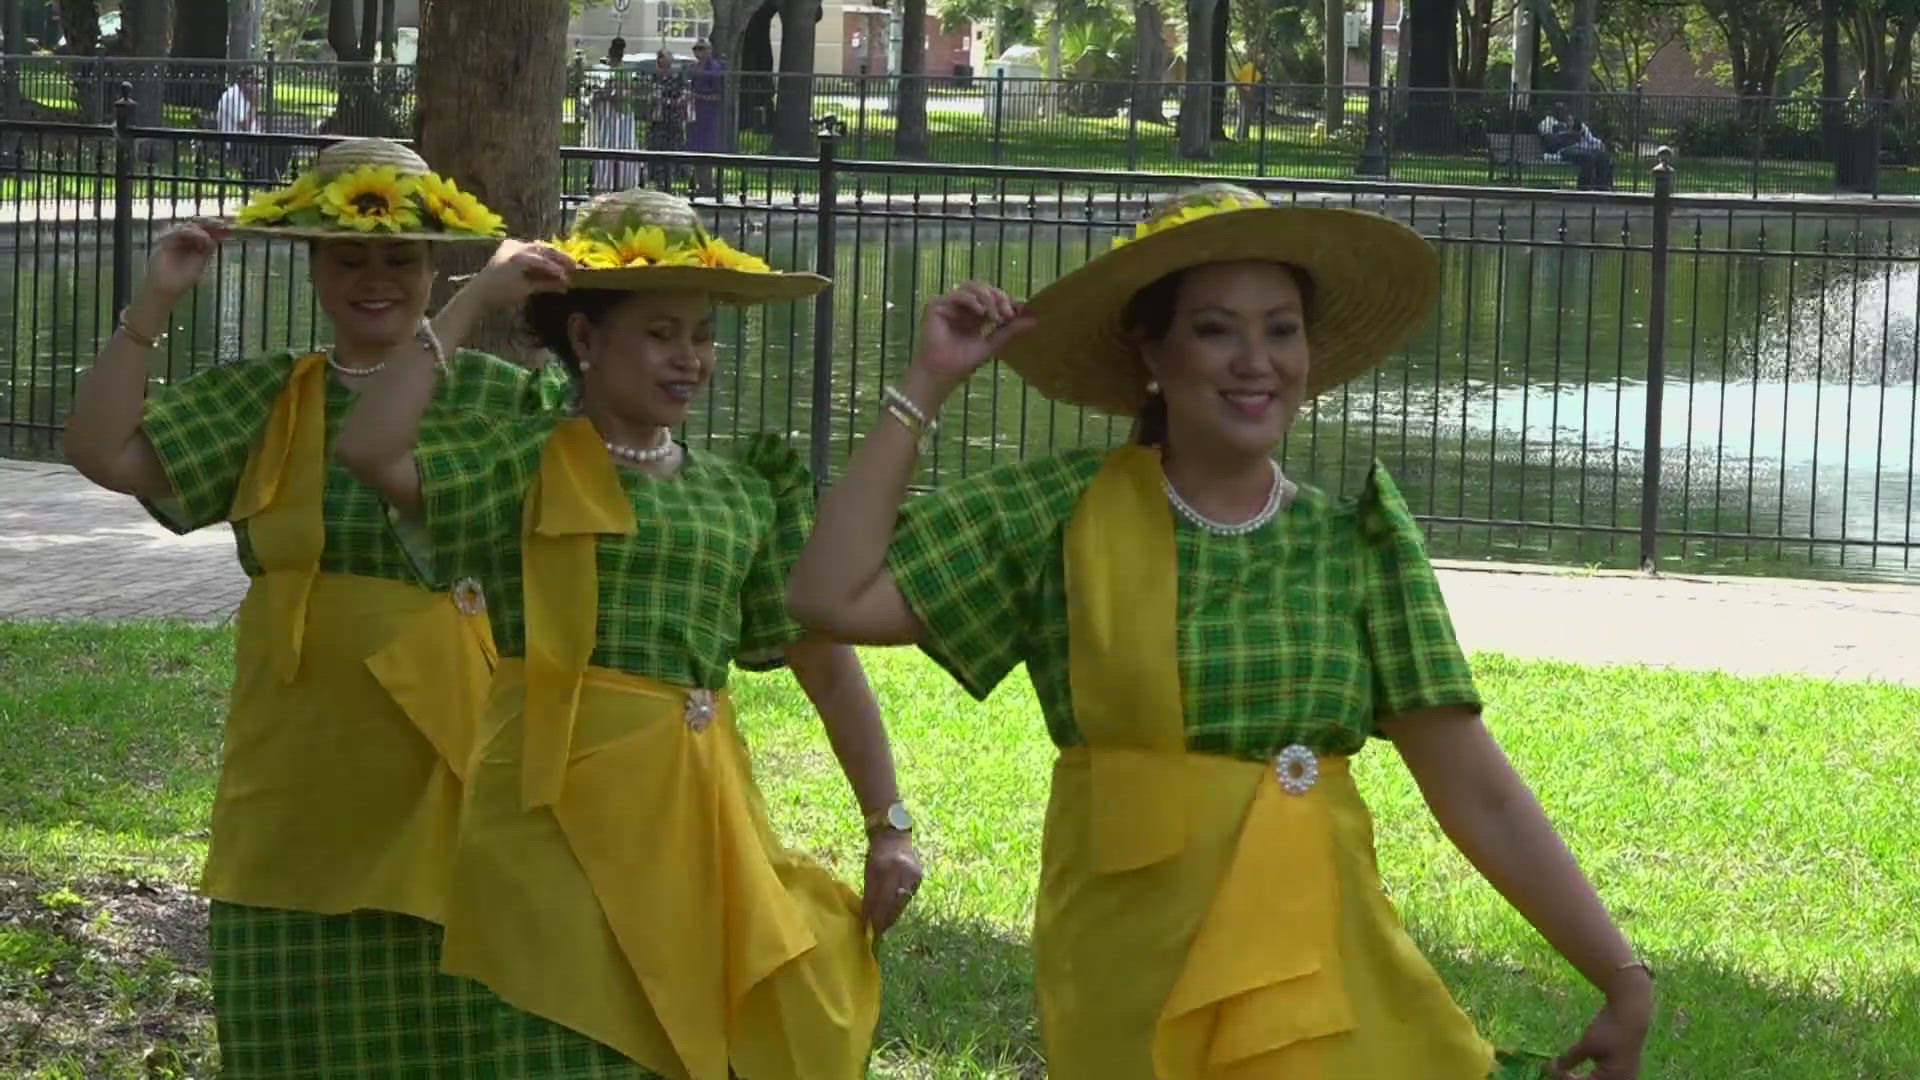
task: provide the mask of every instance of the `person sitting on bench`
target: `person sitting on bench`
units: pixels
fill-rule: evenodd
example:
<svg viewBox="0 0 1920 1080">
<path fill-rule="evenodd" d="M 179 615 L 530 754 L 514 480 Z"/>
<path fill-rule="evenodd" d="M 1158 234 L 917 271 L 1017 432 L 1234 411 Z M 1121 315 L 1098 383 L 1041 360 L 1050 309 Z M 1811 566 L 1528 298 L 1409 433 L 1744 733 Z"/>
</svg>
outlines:
<svg viewBox="0 0 1920 1080">
<path fill-rule="evenodd" d="M 1587 191 L 1612 191 L 1613 160 L 1607 145 L 1595 135 L 1585 123 L 1575 119 L 1566 104 L 1554 105 L 1552 112 L 1541 123 L 1538 130 L 1543 151 L 1576 168 L 1579 189 Z"/>
</svg>

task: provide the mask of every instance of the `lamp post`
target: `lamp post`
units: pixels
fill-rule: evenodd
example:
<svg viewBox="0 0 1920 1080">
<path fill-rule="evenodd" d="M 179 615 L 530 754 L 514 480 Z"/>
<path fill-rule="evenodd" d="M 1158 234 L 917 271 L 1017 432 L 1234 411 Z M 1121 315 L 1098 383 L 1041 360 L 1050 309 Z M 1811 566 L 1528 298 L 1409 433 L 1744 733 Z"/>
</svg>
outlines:
<svg viewBox="0 0 1920 1080">
<path fill-rule="evenodd" d="M 1385 0 L 1371 0 L 1369 35 L 1369 81 L 1367 115 L 1367 134 L 1356 168 L 1356 175 L 1365 178 L 1385 178 L 1388 171 L 1382 126 L 1380 95 L 1384 62 L 1384 25 Z M 1402 32 L 1404 32 L 1405 13 L 1402 9 Z"/>
</svg>

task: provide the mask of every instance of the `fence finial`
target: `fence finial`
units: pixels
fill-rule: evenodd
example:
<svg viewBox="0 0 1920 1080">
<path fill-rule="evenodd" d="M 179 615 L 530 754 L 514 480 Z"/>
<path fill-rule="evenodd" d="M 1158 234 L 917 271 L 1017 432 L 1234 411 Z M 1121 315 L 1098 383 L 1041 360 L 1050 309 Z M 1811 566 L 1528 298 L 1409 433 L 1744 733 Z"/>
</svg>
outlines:
<svg viewBox="0 0 1920 1080">
<path fill-rule="evenodd" d="M 1655 171 L 1672 171 L 1674 152 L 1669 145 L 1662 145 L 1656 148 L 1654 155 L 1656 159 Z"/>
<path fill-rule="evenodd" d="M 846 133 L 845 124 L 834 114 L 825 114 L 814 121 L 815 137 L 822 139 L 836 139 L 844 137 Z"/>
</svg>

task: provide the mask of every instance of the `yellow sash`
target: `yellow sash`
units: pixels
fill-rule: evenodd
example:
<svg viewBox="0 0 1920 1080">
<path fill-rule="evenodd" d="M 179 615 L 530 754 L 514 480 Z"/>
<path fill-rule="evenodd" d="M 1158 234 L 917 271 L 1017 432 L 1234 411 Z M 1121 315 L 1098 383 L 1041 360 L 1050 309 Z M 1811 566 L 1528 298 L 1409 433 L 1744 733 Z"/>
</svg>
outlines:
<svg viewBox="0 0 1920 1080">
<path fill-rule="evenodd" d="M 1129 446 L 1114 451 L 1078 501 L 1065 535 L 1072 701 L 1086 749 L 1063 755 L 1063 767 L 1087 766 L 1088 783 L 1064 788 L 1084 795 L 1064 807 L 1055 791 L 1059 826 L 1071 830 L 1082 817 L 1087 839 L 1066 838 L 1053 847 L 1091 862 L 1082 874 L 1056 866 L 1045 873 L 1038 922 L 1064 937 L 1084 930 L 1062 928 L 1067 909 L 1084 904 L 1106 875 L 1122 890 L 1150 879 L 1156 868 L 1219 883 L 1194 899 L 1207 905 L 1153 1024 L 1152 1061 L 1159 1080 L 1242 1076 L 1237 1070 L 1270 1051 L 1353 1028 L 1335 946 L 1336 882 L 1324 799 L 1285 795 L 1267 764 L 1187 754 L 1177 648 L 1177 568 L 1171 518 L 1157 449 Z M 1049 1033 L 1050 1066 L 1064 1078 L 1143 1075 L 1144 1061 L 1056 1060 L 1053 1044 L 1084 1048 L 1067 1054 L 1137 1054 L 1137 1035 L 1081 1031 Z M 1097 944 L 1082 961 L 1054 969 L 1090 976 L 1095 954 L 1141 956 L 1156 943 L 1131 939 L 1124 912 L 1115 922 L 1078 940 Z M 1123 1012 L 1072 1004 L 1050 1010 L 1049 995 L 1083 996 L 1084 988 L 1049 987 L 1044 965 L 1040 990 L 1044 1009 L 1079 1027 L 1106 1017 L 1131 1027 Z M 1240 838 L 1197 859 L 1188 851 L 1191 828 Z M 1305 1076 L 1298 1071 L 1250 1075 Z"/>
<path fill-rule="evenodd" d="M 316 352 L 296 362 L 276 399 L 261 441 L 246 465 L 229 513 L 229 521 L 247 521 L 249 537 L 262 571 L 249 588 L 261 592 L 273 638 L 272 661 L 282 681 L 292 681 L 298 674 L 308 601 L 326 539 L 322 510 L 326 469 L 325 356 Z"/>
<path fill-rule="evenodd" d="M 511 1004 L 580 1031 L 655 1071 L 702 1080 L 726 1080 L 730 1066 L 753 1080 L 851 1080 L 862 1075 L 878 1013 L 878 971 L 857 896 L 811 860 L 780 848 L 768 823 L 727 696 L 589 665 L 597 631 L 597 538 L 632 533 L 636 523 L 615 469 L 588 419 L 560 423 L 550 439 L 522 521 L 528 657 L 500 664 L 468 788 L 442 962 L 448 971 L 479 980 Z"/>
<path fill-rule="evenodd" d="M 559 423 L 544 449 L 537 481 L 523 508 L 523 556 L 527 699 L 522 771 L 522 808 L 531 809 L 556 803 L 562 791 L 582 680 L 594 648 L 597 630 L 597 541 L 600 534 L 631 535 L 637 526 L 615 469 L 590 419 L 580 415 Z"/>
</svg>

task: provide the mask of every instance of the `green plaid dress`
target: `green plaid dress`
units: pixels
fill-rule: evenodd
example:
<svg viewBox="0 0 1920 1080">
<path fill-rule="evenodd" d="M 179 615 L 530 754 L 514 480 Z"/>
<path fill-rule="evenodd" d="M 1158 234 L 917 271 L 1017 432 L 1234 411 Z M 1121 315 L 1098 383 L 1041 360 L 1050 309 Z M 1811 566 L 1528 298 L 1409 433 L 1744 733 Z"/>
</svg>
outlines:
<svg viewBox="0 0 1920 1080">
<path fill-rule="evenodd" d="M 1385 469 L 1377 465 L 1356 499 L 1340 503 L 1305 485 L 1289 508 L 1268 525 L 1241 536 L 1222 536 L 1196 528 L 1176 515 L 1179 657 L 1189 750 L 1268 761 L 1288 744 L 1302 743 L 1325 755 L 1357 752 L 1381 719 L 1423 708 L 1481 703 L 1414 520 Z M 1069 685 L 1064 529 L 1078 499 L 1103 462 L 1105 451 L 1085 450 L 1003 466 L 907 504 L 887 556 L 893 579 L 926 628 L 923 649 L 977 698 L 984 699 L 1020 662 L 1026 664 L 1052 738 L 1061 747 L 1080 745 Z"/>
<path fill-rule="evenodd" d="M 813 486 L 804 460 L 774 435 L 751 439 L 737 460 L 688 448 L 681 470 L 669 480 L 630 469 L 617 470 L 621 486 L 635 513 L 636 531 L 632 536 L 602 535 L 596 543 L 598 632 L 590 664 L 681 685 L 723 690 L 733 665 L 759 670 L 783 663 L 782 648 L 805 633 L 785 609 L 786 580 L 813 525 Z M 524 657 L 527 645 L 522 560 L 522 513 L 549 436 L 561 417 L 551 415 L 501 422 L 471 421 L 467 436 L 423 444 L 416 454 L 433 560 L 453 575 L 478 578 L 488 598 L 487 612 L 501 657 Z M 601 1043 L 477 988 L 488 999 L 483 1035 L 491 1049 L 487 1076 L 503 1080 L 640 1080 L 657 1075 Z"/>
<path fill-rule="evenodd" d="M 474 985 L 438 974 L 439 927 L 410 916 L 374 910 L 336 916 L 214 902 L 210 910 L 213 982 L 224 1075 L 237 1080 L 356 1077 L 462 1077 L 476 1025 L 491 1023 L 486 1000 Z M 246 465 L 297 357 L 282 353 L 212 368 L 151 397 L 142 426 L 174 486 L 173 498 L 144 504 L 157 521 L 181 534 L 225 521 Z M 337 464 L 329 461 L 322 502 L 326 539 L 320 570 L 390 579 L 433 588 L 452 580 L 419 560 L 392 526 L 378 497 Z M 559 369 L 536 373 L 482 353 L 459 352 L 422 423 L 423 440 L 460 429 L 467 414 L 515 415 L 542 412 L 564 403 L 570 389 Z M 326 395 L 327 440 L 335 438 L 358 394 L 329 379 Z M 259 572 L 245 521 L 234 524 L 239 561 L 250 577 Z"/>
</svg>

